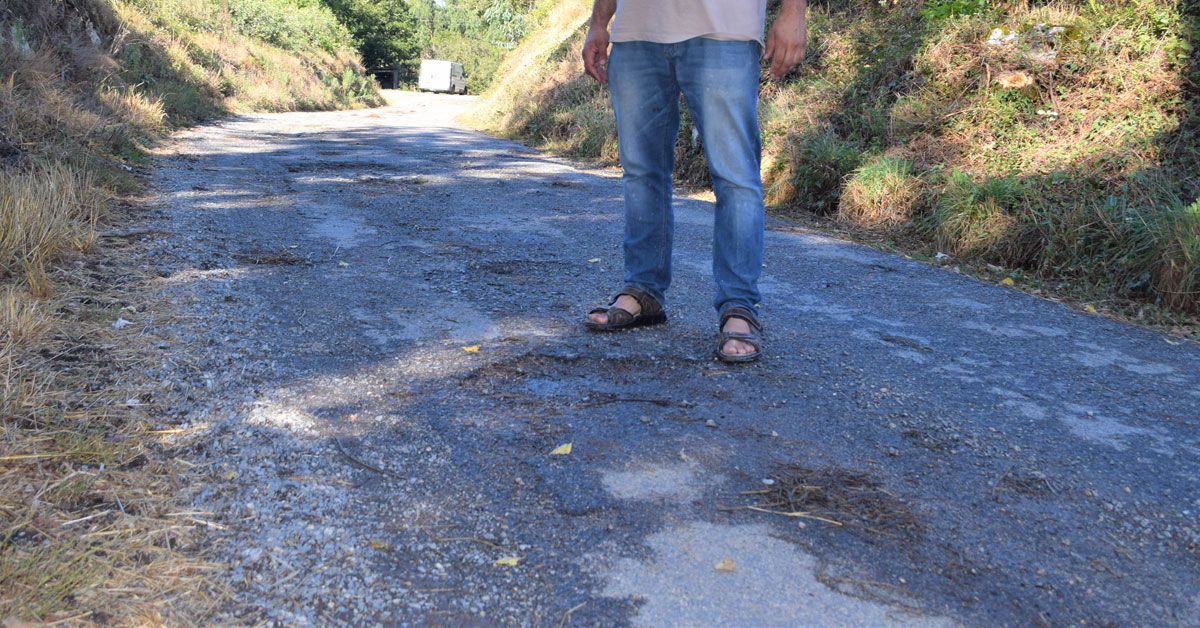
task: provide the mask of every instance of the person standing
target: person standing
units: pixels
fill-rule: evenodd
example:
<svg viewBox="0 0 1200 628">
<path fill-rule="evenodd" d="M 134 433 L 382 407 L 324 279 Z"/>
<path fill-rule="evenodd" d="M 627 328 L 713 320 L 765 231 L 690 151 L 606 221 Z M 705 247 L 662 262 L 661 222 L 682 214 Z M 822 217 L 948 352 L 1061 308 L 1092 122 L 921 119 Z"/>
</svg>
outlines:
<svg viewBox="0 0 1200 628">
<path fill-rule="evenodd" d="M 762 328 L 757 311 L 762 297 L 757 286 L 763 263 L 764 215 L 758 109 L 760 57 L 770 60 L 770 74 L 779 80 L 804 58 L 806 50 L 806 0 L 783 0 L 780 12 L 764 42 L 766 0 L 596 0 L 582 55 L 586 74 L 609 87 L 616 120 L 625 200 L 624 287 L 607 307 L 590 310 L 584 324 L 593 331 L 614 331 L 666 322 L 665 294 L 670 284 L 673 231 L 672 176 L 679 121 L 679 98 L 682 93 L 698 128 L 712 178 L 716 202 L 712 269 L 717 290 L 714 303 L 719 319 L 716 357 L 725 362 L 750 362 L 763 353 Z"/>
</svg>

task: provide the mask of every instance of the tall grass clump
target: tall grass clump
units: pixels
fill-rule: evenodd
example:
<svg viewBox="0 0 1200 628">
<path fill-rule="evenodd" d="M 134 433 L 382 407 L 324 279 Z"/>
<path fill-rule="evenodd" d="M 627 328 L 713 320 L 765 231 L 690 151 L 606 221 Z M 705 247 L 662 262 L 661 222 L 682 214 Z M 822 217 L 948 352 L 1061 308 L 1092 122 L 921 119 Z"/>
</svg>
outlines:
<svg viewBox="0 0 1200 628">
<path fill-rule="evenodd" d="M 1193 313 L 1200 311 L 1200 199 L 1187 206 L 1180 205 L 1160 213 L 1153 224 L 1154 257 L 1150 261 L 1152 290 L 1164 305 Z"/>
<path fill-rule="evenodd" d="M 837 213 L 839 220 L 865 227 L 893 227 L 907 223 L 915 214 L 921 201 L 922 183 L 913 173 L 912 164 L 907 160 L 889 155 L 882 155 L 869 160 L 854 171 L 846 183 L 840 198 Z"/>
<path fill-rule="evenodd" d="M 844 181 L 859 165 L 863 157 L 862 146 L 853 141 L 842 137 L 830 128 L 817 128 L 808 133 L 787 136 L 780 154 L 770 160 L 764 183 L 768 202 L 804 209 L 820 214 L 830 213 L 837 209 Z"/>
<path fill-rule="evenodd" d="M 95 237 L 95 226 L 107 199 L 106 194 L 86 171 L 63 164 L 33 166 L 17 171 L 0 171 L 0 278 L 23 276 L 35 296 L 46 297 L 50 295 L 50 288 L 46 280 L 46 267 L 61 252 L 68 249 L 83 251 L 90 247 Z"/>
<path fill-rule="evenodd" d="M 1024 192 L 1017 180 L 1010 178 L 986 178 L 979 182 L 967 173 L 956 170 L 948 174 L 932 216 L 933 229 L 939 248 L 957 255 L 1005 254 L 1017 236 Z"/>
</svg>

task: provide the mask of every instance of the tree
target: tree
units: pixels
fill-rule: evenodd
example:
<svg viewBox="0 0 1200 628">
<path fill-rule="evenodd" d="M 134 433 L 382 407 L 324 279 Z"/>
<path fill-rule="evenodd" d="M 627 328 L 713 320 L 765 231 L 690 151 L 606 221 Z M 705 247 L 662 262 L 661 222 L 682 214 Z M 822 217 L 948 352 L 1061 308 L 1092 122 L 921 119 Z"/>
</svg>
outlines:
<svg viewBox="0 0 1200 628">
<path fill-rule="evenodd" d="M 420 51 L 417 35 L 417 22 L 408 4 L 403 0 L 322 0 L 353 34 L 366 67 L 390 67 L 397 66 L 414 67 Z"/>
</svg>

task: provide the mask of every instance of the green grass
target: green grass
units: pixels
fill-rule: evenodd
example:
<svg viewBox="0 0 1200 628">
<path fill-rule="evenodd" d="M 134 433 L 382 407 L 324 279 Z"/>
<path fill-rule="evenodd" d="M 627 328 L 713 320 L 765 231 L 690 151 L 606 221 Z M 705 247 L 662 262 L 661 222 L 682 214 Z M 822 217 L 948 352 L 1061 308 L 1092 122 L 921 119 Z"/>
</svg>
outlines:
<svg viewBox="0 0 1200 628">
<path fill-rule="evenodd" d="M 980 255 L 1006 255 L 1019 238 L 1022 227 L 1020 219 L 1025 192 L 1018 181 L 1012 178 L 988 178 L 978 181 L 965 171 L 953 170 L 948 174 L 931 217 L 931 227 L 940 248 L 957 256 Z"/>
<path fill-rule="evenodd" d="M 880 155 L 869 159 L 855 170 L 845 184 L 838 206 L 838 217 L 843 221 L 866 227 L 893 227 L 905 224 L 912 219 L 921 202 L 921 180 L 913 174 L 912 164 L 908 160 L 890 155 Z"/>
<path fill-rule="evenodd" d="M 761 101 L 766 199 L 778 212 L 824 215 L 836 211 L 841 223 L 888 231 L 911 247 L 942 249 L 972 261 L 1015 268 L 1050 285 L 1079 286 L 1184 312 L 1200 309 L 1194 250 L 1194 208 L 1200 189 L 1200 54 L 1200 5 L 1172 0 L 1127 0 L 1045 3 L 990 0 L 931 0 L 927 2 L 811 3 L 809 60 L 783 82 L 763 81 Z M 613 159 L 615 154 L 606 93 L 587 83 L 577 63 L 588 3 L 583 0 L 562 0 L 530 39 L 509 60 L 510 74 L 481 99 L 472 118 L 483 128 L 578 157 Z M 686 123 L 677 146 L 677 177 L 689 183 L 704 182 L 703 154 L 691 147 Z"/>
</svg>

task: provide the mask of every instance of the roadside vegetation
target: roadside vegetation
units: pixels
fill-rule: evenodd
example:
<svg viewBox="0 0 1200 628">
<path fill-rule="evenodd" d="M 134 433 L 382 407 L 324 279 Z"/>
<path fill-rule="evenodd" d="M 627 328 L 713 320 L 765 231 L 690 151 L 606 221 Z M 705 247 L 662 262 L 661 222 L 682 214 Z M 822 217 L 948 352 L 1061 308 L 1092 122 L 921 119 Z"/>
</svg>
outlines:
<svg viewBox="0 0 1200 628">
<path fill-rule="evenodd" d="M 462 63 L 468 76 L 468 92 L 480 94 L 491 85 L 503 60 L 554 4 L 552 0 L 408 0 L 415 20 L 415 43 L 422 58 L 446 59 Z"/>
<path fill-rule="evenodd" d="M 130 239 L 115 228 L 126 212 L 119 199 L 141 190 L 140 167 L 147 162 L 147 148 L 171 129 L 228 112 L 344 108 L 379 103 L 374 83 L 364 76 L 348 32 L 325 7 L 301 0 L 9 0 L 0 7 L 0 620 L 11 621 L 142 624 L 198 622 L 221 596 L 199 554 L 201 515 L 188 512 L 175 501 L 183 463 L 171 451 L 170 429 L 156 429 L 152 394 L 129 388 L 144 368 L 139 347 L 148 339 L 118 328 L 146 307 L 136 294 L 144 278 L 118 251 Z"/>
<path fill-rule="evenodd" d="M 1194 330 L 1200 303 L 1200 60 L 1200 4 L 1187 0 L 1131 0 L 1036 3 L 981 0 L 811 0 L 809 59 L 782 83 L 764 81 L 761 104 L 767 201 L 775 212 L 922 258 L 943 252 L 957 267 L 1053 296 L 1090 304 L 1145 321 Z M 581 74 L 578 60 L 591 3 L 585 0 L 561 0 L 500 68 L 501 79 L 478 103 L 469 120 L 479 127 L 577 158 L 616 162 L 615 134 L 606 92 Z M 685 116 L 677 148 L 677 179 L 686 185 L 707 185 L 707 169 Z"/>
</svg>

